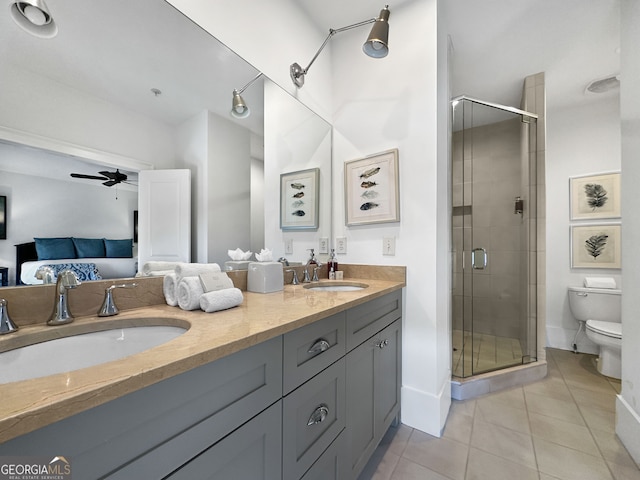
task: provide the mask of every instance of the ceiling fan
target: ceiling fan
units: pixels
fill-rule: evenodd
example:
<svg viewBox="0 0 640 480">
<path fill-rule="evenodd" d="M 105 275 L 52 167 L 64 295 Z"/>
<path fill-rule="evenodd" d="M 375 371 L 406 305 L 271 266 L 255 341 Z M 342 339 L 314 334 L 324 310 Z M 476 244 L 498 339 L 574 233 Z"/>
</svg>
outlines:
<svg viewBox="0 0 640 480">
<path fill-rule="evenodd" d="M 95 180 L 99 180 L 103 181 L 103 185 L 110 187 L 122 183 L 137 185 L 134 183 L 127 181 L 128 176 L 125 174 L 120 172 L 117 168 L 115 172 L 103 171 L 97 172 L 102 176 L 80 174 L 76 173 L 71 173 L 70 176 L 74 178 L 78 178 Z"/>
</svg>

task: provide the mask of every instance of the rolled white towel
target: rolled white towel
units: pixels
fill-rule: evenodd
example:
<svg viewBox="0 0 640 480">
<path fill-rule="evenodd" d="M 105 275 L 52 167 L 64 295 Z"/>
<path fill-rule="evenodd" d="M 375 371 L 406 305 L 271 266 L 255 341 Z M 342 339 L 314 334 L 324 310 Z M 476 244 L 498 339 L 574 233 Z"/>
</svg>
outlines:
<svg viewBox="0 0 640 480">
<path fill-rule="evenodd" d="M 240 305 L 243 301 L 243 295 L 241 290 L 237 288 L 231 288 L 227 289 L 219 290 L 205 293 L 200 297 L 200 308 L 207 313 L 211 313 L 216 311 L 228 309 Z"/>
<path fill-rule="evenodd" d="M 585 277 L 584 282 L 584 286 L 589 288 L 616 289 L 616 282 L 614 278 L 610 277 Z"/>
<path fill-rule="evenodd" d="M 190 276 L 188 277 L 184 277 L 178 281 L 177 290 L 177 296 L 178 306 L 184 310 L 194 310 L 200 308 L 200 298 L 204 292 L 200 279 L 196 276 Z"/>
<path fill-rule="evenodd" d="M 206 264 L 198 263 L 180 263 L 175 266 L 175 272 L 178 278 L 196 276 L 196 277 L 202 273 L 213 272 L 217 272 L 221 271 L 220 266 L 216 263 L 210 263 Z"/>
<path fill-rule="evenodd" d="M 149 275 L 153 272 L 160 271 L 173 271 L 178 264 L 178 262 L 158 261 L 149 261 L 144 264 L 141 272 L 145 275 Z"/>
<path fill-rule="evenodd" d="M 163 283 L 163 291 L 167 305 L 172 306 L 178 306 L 177 293 L 177 278 L 176 273 L 172 272 L 164 276 Z"/>
<path fill-rule="evenodd" d="M 153 276 L 151 277 L 163 276 L 163 277 L 169 274 L 175 273 L 173 269 L 170 270 L 162 270 L 152 271 L 144 276 Z"/>
</svg>

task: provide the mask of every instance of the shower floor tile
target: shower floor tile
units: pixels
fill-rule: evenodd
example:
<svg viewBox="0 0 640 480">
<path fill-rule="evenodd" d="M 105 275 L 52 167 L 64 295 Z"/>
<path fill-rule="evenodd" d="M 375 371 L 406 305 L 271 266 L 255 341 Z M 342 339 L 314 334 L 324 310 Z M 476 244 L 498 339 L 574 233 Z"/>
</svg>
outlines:
<svg viewBox="0 0 640 480">
<path fill-rule="evenodd" d="M 547 348 L 548 376 L 542 380 L 468 400 L 453 400 L 442 438 L 436 438 L 401 424 L 398 428 L 392 427 L 358 480 L 480 480 L 524 479 L 557 480 L 613 480 L 640 479 L 640 470 L 614 433 L 615 413 L 610 410 L 607 398 L 614 399 L 620 384 L 593 372 L 593 355 L 579 354 Z M 596 399 L 588 403 L 583 398 L 590 392 L 596 393 Z"/>
<path fill-rule="evenodd" d="M 452 340 L 453 347 L 452 364 L 453 376 L 463 377 L 511 366 L 521 364 L 523 355 L 520 342 L 517 338 L 501 337 L 458 330 L 454 330 Z"/>
</svg>

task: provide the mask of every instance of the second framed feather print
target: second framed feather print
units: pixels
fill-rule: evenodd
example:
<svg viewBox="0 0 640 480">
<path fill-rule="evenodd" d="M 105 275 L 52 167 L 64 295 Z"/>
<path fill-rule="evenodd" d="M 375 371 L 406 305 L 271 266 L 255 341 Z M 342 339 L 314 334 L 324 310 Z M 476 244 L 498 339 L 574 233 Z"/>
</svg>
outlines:
<svg viewBox="0 0 640 480">
<path fill-rule="evenodd" d="M 617 269 L 621 268 L 621 224 L 602 224 L 600 225 L 580 225 L 571 227 L 571 268 L 600 268 Z"/>
<path fill-rule="evenodd" d="M 369 156 L 365 158 L 346 162 L 344 174 L 345 184 L 345 211 L 346 224 L 350 226 L 379 223 L 396 222 L 400 221 L 398 159 L 398 149 L 394 149 Z"/>
<path fill-rule="evenodd" d="M 619 172 L 614 172 L 594 175 L 571 177 L 570 182 L 571 220 L 592 220 L 610 218 L 618 218 L 621 216 L 620 207 L 620 186 L 621 184 Z"/>
</svg>

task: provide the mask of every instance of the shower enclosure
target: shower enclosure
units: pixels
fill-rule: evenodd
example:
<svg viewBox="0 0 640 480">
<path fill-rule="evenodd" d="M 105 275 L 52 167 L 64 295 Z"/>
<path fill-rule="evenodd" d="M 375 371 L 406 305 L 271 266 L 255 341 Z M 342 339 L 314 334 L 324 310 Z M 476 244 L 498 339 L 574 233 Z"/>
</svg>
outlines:
<svg viewBox="0 0 640 480">
<path fill-rule="evenodd" d="M 452 100 L 452 263 L 453 269 L 452 310 L 453 376 L 462 378 L 536 361 L 536 259 L 536 114 L 468 97 L 462 96 Z"/>
</svg>

